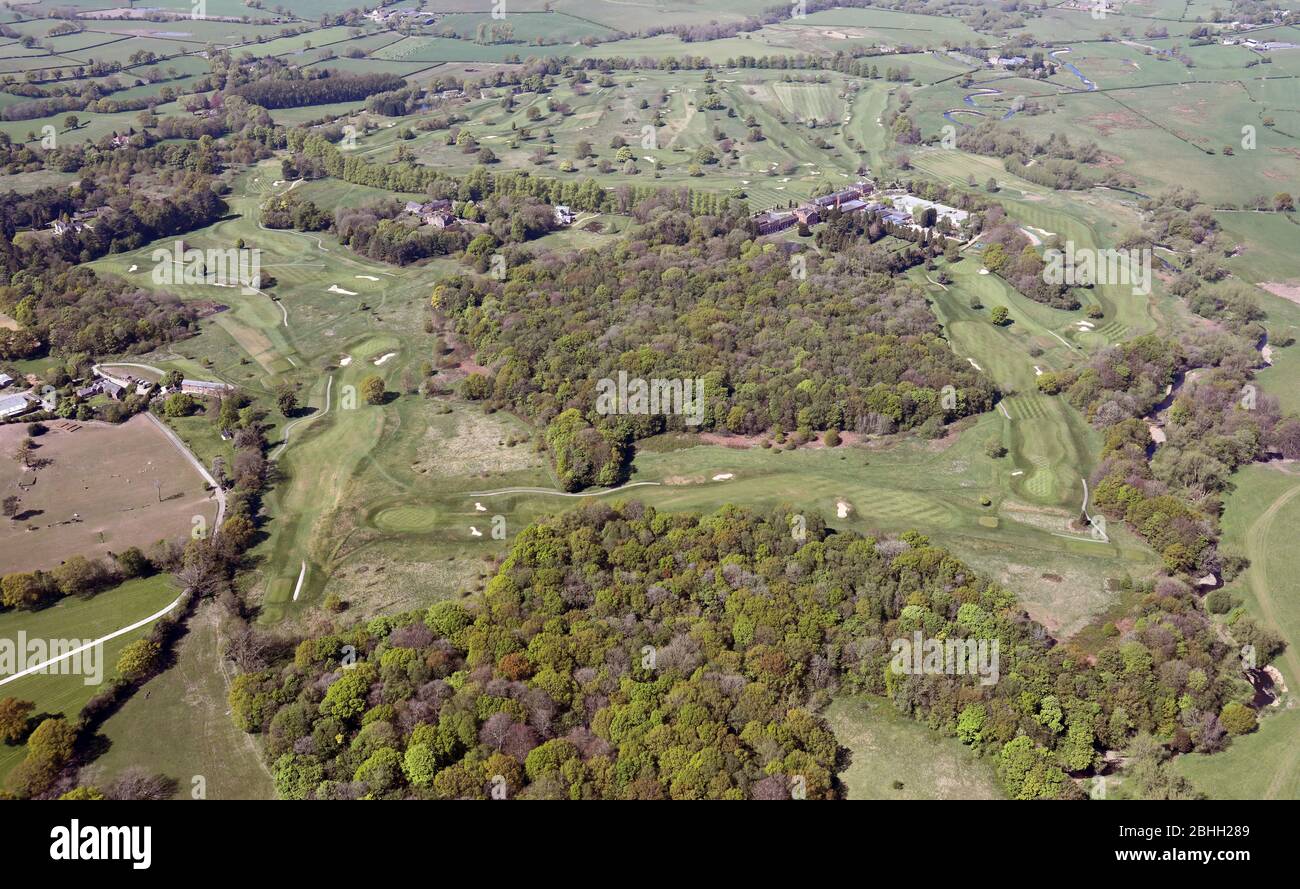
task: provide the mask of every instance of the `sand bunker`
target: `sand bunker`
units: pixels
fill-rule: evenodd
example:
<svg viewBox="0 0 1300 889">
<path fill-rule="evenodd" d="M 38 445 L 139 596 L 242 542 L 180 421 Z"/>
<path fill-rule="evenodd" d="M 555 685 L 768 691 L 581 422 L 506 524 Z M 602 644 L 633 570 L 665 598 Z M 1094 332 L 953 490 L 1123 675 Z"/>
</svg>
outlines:
<svg viewBox="0 0 1300 889">
<path fill-rule="evenodd" d="M 349 291 L 341 288 L 336 285 L 331 285 L 327 292 L 343 295 L 353 296 L 358 295 L 356 292 Z"/>
<path fill-rule="evenodd" d="M 352 357 L 350 355 L 346 355 L 341 358 L 339 362 L 339 366 L 344 367 L 350 365 L 352 361 Z"/>
<path fill-rule="evenodd" d="M 723 481 L 731 479 L 734 477 L 734 473 L 721 473 L 713 476 L 712 479 L 714 481 Z"/>
<path fill-rule="evenodd" d="M 378 277 L 369 275 L 356 275 L 355 278 L 376 282 L 380 280 Z"/>
<path fill-rule="evenodd" d="M 372 362 L 377 366 L 382 365 L 392 358 L 396 356 L 397 352 L 389 352 Z"/>
<path fill-rule="evenodd" d="M 847 518 L 853 507 L 847 501 L 841 500 L 836 501 L 837 517 L 842 519 Z"/>
</svg>

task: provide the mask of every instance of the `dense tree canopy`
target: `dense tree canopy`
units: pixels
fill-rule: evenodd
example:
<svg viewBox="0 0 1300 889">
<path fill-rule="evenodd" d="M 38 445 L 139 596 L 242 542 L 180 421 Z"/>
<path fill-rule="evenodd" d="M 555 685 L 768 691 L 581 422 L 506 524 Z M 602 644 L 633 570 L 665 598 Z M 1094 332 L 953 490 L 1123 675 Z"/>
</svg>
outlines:
<svg viewBox="0 0 1300 889">
<path fill-rule="evenodd" d="M 827 531 L 818 516 L 809 517 L 805 541 L 792 539 L 789 512 L 758 513 L 728 506 L 707 516 L 664 513 L 633 503 L 592 505 L 528 527 L 479 600 L 455 601 L 302 640 L 292 661 L 241 674 L 231 690 L 232 714 L 241 729 L 264 734 L 281 796 L 294 798 L 523 796 L 557 798 L 825 798 L 840 795 L 838 742 L 816 713 L 835 691 L 885 694 L 902 710 L 994 758 L 1007 794 L 1018 798 L 1080 796 L 1070 775 L 1089 772 L 1103 749 L 1121 747 L 1140 731 L 1206 751 L 1225 743 L 1218 712 L 1247 692 L 1232 676 L 1232 653 L 1217 637 L 1191 595 L 1172 588 L 1146 595 L 1131 614 L 1132 628 L 1091 655 L 1054 642 L 1024 612 L 1013 594 L 989 582 L 917 533 L 885 540 Z M 894 671 L 891 641 L 913 636 L 998 641 L 998 681 L 986 684 L 978 676 Z"/>
</svg>

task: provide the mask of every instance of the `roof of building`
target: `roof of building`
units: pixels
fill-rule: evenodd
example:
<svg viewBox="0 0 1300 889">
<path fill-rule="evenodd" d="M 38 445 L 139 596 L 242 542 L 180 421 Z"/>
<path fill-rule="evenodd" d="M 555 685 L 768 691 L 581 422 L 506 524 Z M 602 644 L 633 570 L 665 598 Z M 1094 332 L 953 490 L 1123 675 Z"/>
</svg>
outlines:
<svg viewBox="0 0 1300 889">
<path fill-rule="evenodd" d="M 182 388 L 186 387 L 211 390 L 216 391 L 224 391 L 233 388 L 226 383 L 200 380 L 182 379 Z"/>
<path fill-rule="evenodd" d="M 25 393 L 21 393 L 0 398 L 0 416 L 8 416 L 28 410 L 32 402 Z"/>
</svg>

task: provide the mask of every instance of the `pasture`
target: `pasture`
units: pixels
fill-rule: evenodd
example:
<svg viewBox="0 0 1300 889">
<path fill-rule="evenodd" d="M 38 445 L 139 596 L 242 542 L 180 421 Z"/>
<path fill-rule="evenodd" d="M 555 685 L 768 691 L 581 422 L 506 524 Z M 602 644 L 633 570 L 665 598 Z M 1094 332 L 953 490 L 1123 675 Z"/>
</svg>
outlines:
<svg viewBox="0 0 1300 889">
<path fill-rule="evenodd" d="M 146 416 L 137 416 L 118 426 L 99 422 L 55 421 L 47 423 L 49 431 L 35 439 L 32 464 L 48 461 L 48 465 L 29 469 L 11 458 L 0 461 L 0 491 L 20 497 L 19 514 L 0 523 L 0 573 L 53 568 L 70 555 L 102 556 L 134 546 L 145 548 L 159 540 L 188 537 L 197 516 L 208 528 L 216 516 L 216 502 L 202 477 Z M 0 425 L 0 449 L 10 456 L 26 433 L 26 424 Z"/>
</svg>

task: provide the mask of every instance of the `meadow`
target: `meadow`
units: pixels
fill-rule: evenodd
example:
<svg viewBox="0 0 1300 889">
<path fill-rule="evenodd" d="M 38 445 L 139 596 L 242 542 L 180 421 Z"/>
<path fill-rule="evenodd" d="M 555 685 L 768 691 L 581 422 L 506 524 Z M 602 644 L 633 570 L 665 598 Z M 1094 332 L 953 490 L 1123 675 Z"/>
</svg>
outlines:
<svg viewBox="0 0 1300 889">
<path fill-rule="evenodd" d="M 29 639 L 75 639 L 83 642 L 96 639 L 157 613 L 175 600 L 180 592 L 169 575 L 156 575 L 151 577 L 129 581 L 91 596 L 67 598 L 50 607 L 35 612 L 9 611 L 0 614 L 0 638 L 17 641 L 20 630 Z M 117 660 L 125 646 L 148 633 L 150 627 L 145 626 L 104 643 L 97 655 L 103 682 L 87 684 L 88 676 L 71 673 L 29 674 L 0 686 L 0 695 L 33 702 L 35 706 L 32 716 L 39 719 L 41 714 L 76 718 L 81 709 L 103 686 L 115 677 Z M 24 746 L 0 745 L 0 780 L 26 755 Z M 83 661 L 87 668 L 97 666 L 89 661 Z"/>
<path fill-rule="evenodd" d="M 227 640 L 220 630 L 216 604 L 207 603 L 201 605 L 187 623 L 187 631 L 178 643 L 174 666 L 149 681 L 102 725 L 99 735 L 103 752 L 86 771 L 86 780 L 102 788 L 131 768 L 164 774 L 178 781 L 174 799 L 272 799 L 276 793 L 256 739 L 237 730 L 228 714 L 227 697 L 235 666 L 220 656 Z M 158 732 L 158 725 L 168 725 L 168 732 Z"/>
<path fill-rule="evenodd" d="M 941 736 L 897 711 L 888 701 L 867 697 L 842 697 L 831 703 L 824 715 L 840 742 L 849 752 L 849 764 L 839 778 L 845 783 L 849 800 L 942 800 L 1003 799 L 994 776 L 992 763 L 982 759 L 955 739 Z"/>
<path fill-rule="evenodd" d="M 1300 474 L 1293 465 L 1254 466 L 1239 471 L 1234 478 L 1235 488 L 1226 503 L 1223 523 L 1224 541 L 1251 561 L 1247 570 L 1224 588 L 1243 603 L 1250 614 L 1278 631 L 1290 642 L 1300 639 L 1300 583 L 1291 564 L 1297 524 L 1300 520 Z M 1281 695 L 1278 707 L 1268 707 L 1255 734 L 1235 739 L 1229 750 L 1219 755 L 1182 757 L 1177 764 L 1179 771 L 1212 797 L 1238 799 L 1294 799 L 1300 796 L 1300 749 L 1294 742 L 1300 724 L 1296 693 L 1300 675 L 1300 653 L 1292 643 L 1274 664 L 1280 669 L 1289 692 Z"/>
</svg>

